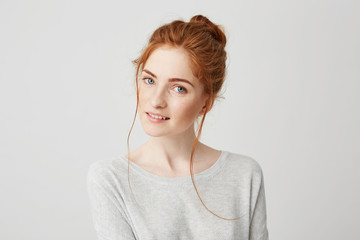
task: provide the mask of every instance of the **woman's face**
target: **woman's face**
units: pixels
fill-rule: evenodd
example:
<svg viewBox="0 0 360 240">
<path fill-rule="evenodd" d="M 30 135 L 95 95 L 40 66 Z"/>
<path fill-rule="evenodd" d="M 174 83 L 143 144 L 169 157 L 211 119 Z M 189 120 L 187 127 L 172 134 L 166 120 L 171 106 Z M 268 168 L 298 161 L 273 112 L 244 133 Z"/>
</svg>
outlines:
<svg viewBox="0 0 360 240">
<path fill-rule="evenodd" d="M 204 108 L 206 101 L 203 86 L 193 74 L 190 65 L 190 60 L 185 50 L 181 48 L 176 48 L 167 46 L 163 46 L 158 48 L 151 54 L 146 63 L 140 76 L 139 85 L 139 107 L 138 111 L 140 120 L 144 130 L 147 134 L 154 137 L 169 136 L 180 136 L 183 134 L 192 134 L 194 130 L 194 122 L 198 115 L 204 113 Z"/>
</svg>

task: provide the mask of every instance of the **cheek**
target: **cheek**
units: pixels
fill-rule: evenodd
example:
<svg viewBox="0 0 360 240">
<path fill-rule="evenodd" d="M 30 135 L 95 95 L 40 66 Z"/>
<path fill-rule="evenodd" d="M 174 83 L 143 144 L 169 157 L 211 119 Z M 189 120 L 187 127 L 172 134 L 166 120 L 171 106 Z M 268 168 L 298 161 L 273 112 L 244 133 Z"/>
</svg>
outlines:
<svg viewBox="0 0 360 240">
<path fill-rule="evenodd" d="M 143 107 L 146 102 L 147 102 L 147 98 L 146 93 L 139 88 L 139 106 L 138 106 L 139 108 Z"/>
<path fill-rule="evenodd" d="M 191 121 L 195 120 L 195 119 L 198 115 L 201 109 L 201 106 L 199 105 L 199 101 L 184 101 L 177 104 L 174 108 L 176 111 L 178 115 L 180 115 L 181 118 Z"/>
</svg>

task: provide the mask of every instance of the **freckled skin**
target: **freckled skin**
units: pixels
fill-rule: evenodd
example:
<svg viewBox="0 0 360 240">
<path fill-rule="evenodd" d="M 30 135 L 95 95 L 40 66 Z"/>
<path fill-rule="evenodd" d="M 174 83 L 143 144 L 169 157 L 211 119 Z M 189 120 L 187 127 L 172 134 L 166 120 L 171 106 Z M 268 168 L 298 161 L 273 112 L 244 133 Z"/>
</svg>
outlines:
<svg viewBox="0 0 360 240">
<path fill-rule="evenodd" d="M 149 71 L 157 77 L 155 77 L 143 71 L 140 77 L 139 84 L 139 117 L 143 128 L 146 133 L 152 137 L 171 136 L 177 136 L 190 134 L 194 132 L 194 121 L 199 115 L 204 113 L 204 109 L 206 98 L 204 93 L 203 86 L 193 74 L 190 65 L 190 60 L 185 50 L 180 48 L 176 48 L 164 46 L 155 50 L 150 56 L 145 64 L 144 69 Z M 146 112 L 156 113 L 171 118 L 168 120 L 157 123 L 151 122 Z M 181 82 L 172 82 L 168 80 L 172 78 L 179 78 L 188 80 L 193 86 L 187 83 Z"/>
</svg>

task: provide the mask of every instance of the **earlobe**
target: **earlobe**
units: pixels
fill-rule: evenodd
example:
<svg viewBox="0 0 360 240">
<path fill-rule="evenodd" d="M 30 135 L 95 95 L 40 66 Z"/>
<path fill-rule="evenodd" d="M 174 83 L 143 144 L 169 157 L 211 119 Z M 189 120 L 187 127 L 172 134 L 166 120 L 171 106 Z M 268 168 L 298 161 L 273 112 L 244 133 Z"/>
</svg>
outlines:
<svg viewBox="0 0 360 240">
<path fill-rule="evenodd" d="M 205 114 L 207 107 L 206 109 L 206 105 L 205 104 L 199 113 L 199 115 L 204 115 Z"/>
<path fill-rule="evenodd" d="M 213 101 L 210 103 L 209 104 L 210 99 L 208 98 L 205 102 L 205 103 L 200 112 L 199 111 L 199 115 L 204 115 L 205 113 L 210 111 L 213 105 Z"/>
</svg>

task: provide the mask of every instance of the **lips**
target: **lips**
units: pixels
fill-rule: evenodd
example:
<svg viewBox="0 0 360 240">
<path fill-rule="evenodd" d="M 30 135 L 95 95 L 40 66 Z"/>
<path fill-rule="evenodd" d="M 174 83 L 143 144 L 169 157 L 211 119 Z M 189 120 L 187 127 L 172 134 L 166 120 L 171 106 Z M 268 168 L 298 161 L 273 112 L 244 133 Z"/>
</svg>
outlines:
<svg viewBox="0 0 360 240">
<path fill-rule="evenodd" d="M 147 113 L 150 117 L 161 120 L 169 120 L 170 118 L 163 115 L 150 112 L 146 112 L 146 115 Z"/>
</svg>

